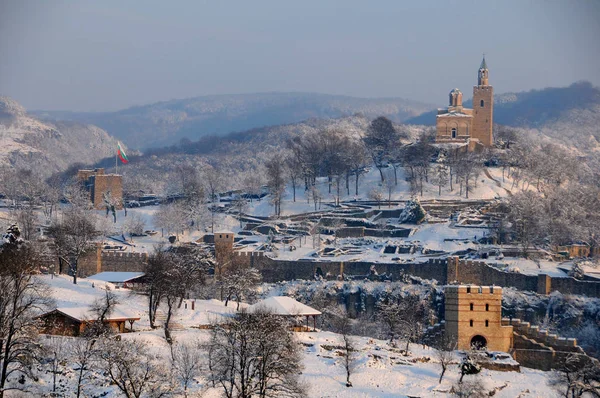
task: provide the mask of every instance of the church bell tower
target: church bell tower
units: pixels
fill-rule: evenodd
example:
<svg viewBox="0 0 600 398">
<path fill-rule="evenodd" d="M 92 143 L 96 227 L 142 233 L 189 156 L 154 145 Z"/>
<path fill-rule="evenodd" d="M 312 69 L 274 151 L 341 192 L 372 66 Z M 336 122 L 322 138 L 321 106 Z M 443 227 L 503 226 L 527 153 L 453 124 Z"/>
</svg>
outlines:
<svg viewBox="0 0 600 398">
<path fill-rule="evenodd" d="M 493 123 L 493 88 L 489 83 L 489 72 L 484 55 L 478 71 L 478 84 L 473 89 L 473 124 L 471 137 L 479 140 L 481 144 L 487 147 L 491 147 L 493 143 L 493 137 L 492 133 Z"/>
</svg>

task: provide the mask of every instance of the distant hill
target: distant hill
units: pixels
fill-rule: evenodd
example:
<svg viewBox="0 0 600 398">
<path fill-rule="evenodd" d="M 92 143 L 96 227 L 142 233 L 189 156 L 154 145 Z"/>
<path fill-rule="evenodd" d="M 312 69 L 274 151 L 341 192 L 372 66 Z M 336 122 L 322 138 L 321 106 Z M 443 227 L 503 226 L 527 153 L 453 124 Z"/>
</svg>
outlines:
<svg viewBox="0 0 600 398">
<path fill-rule="evenodd" d="M 79 163 L 92 164 L 114 152 L 116 147 L 116 141 L 103 130 L 93 125 L 85 125 L 73 122 L 43 122 L 27 114 L 22 106 L 10 98 L 0 96 L 0 166 L 11 166 L 24 167 L 35 170 L 46 176 L 54 172 L 65 170 L 71 163 Z"/>
<path fill-rule="evenodd" d="M 166 101 L 148 105 L 134 107 L 115 112 L 95 113 L 62 112 L 50 111 L 37 111 L 33 113 L 44 119 L 57 120 L 69 120 L 93 124 L 99 126 L 131 147 L 140 148 L 159 147 L 176 143 L 183 138 L 197 140 L 204 136 L 213 135 L 223 135 L 233 132 L 245 131 L 260 127 L 294 123 L 315 118 L 329 119 L 353 115 L 359 113 L 368 118 L 384 115 L 396 122 L 402 122 L 427 110 L 433 105 L 397 98 L 372 99 L 309 93 L 259 93 L 251 94 L 207 96 L 186 99 Z"/>
<path fill-rule="evenodd" d="M 548 88 L 524 92 L 500 94 L 494 96 L 494 122 L 498 124 L 516 127 L 535 128 L 540 130 L 547 135 L 566 140 L 577 146 L 587 145 L 590 140 L 600 141 L 600 89 L 587 82 L 577 82 L 567 87 L 557 88 Z M 405 123 L 428 125 L 434 125 L 437 111 L 433 110 L 406 120 Z M 469 108 L 472 104 L 470 100 L 464 104 Z"/>
</svg>

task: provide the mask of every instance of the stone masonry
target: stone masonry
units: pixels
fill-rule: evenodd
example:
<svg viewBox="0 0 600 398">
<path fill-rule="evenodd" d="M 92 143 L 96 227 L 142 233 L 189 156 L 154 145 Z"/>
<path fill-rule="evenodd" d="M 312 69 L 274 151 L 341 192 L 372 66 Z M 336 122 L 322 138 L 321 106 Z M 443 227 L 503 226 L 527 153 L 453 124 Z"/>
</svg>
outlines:
<svg viewBox="0 0 600 398">
<path fill-rule="evenodd" d="M 456 343 L 458 349 L 467 350 L 474 346 L 481 348 L 485 347 L 489 350 L 509 352 L 513 344 L 513 327 L 502 324 L 501 308 L 502 294 L 502 288 L 494 286 L 472 286 L 460 285 L 458 286 L 446 286 L 445 291 L 445 331 L 447 339 Z"/>
</svg>

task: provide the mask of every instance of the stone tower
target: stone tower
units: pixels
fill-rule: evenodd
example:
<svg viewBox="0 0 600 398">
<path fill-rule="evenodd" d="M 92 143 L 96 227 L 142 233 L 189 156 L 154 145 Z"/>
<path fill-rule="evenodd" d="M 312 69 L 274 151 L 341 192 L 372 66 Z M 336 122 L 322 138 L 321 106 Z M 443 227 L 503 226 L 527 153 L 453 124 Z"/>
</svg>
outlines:
<svg viewBox="0 0 600 398">
<path fill-rule="evenodd" d="M 493 126 L 493 88 L 489 83 L 489 72 L 484 56 L 478 71 L 478 84 L 473 89 L 473 107 L 472 138 L 478 139 L 480 143 L 487 147 L 492 146 L 493 142 L 492 130 Z"/>
<path fill-rule="evenodd" d="M 445 330 L 446 336 L 449 340 L 455 342 L 458 350 L 467 350 L 473 347 L 480 348 L 486 348 L 491 351 L 499 351 L 508 352 L 513 345 L 513 326 L 502 326 L 501 313 L 502 287 L 492 286 L 476 286 L 462 285 L 460 286 L 446 286 L 445 291 Z"/>
<path fill-rule="evenodd" d="M 232 252 L 233 254 L 234 232 L 214 232 L 215 258 L 222 268 L 226 266 L 231 262 Z"/>
</svg>

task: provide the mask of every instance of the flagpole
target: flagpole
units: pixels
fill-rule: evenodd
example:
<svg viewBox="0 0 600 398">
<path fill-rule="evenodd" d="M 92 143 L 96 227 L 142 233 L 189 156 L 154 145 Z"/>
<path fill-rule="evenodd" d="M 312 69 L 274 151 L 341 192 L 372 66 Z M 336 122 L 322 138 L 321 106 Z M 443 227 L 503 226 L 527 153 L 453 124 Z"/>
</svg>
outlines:
<svg viewBox="0 0 600 398">
<path fill-rule="evenodd" d="M 115 152 L 115 175 L 119 174 L 118 173 L 118 150 L 116 154 Z"/>
</svg>

